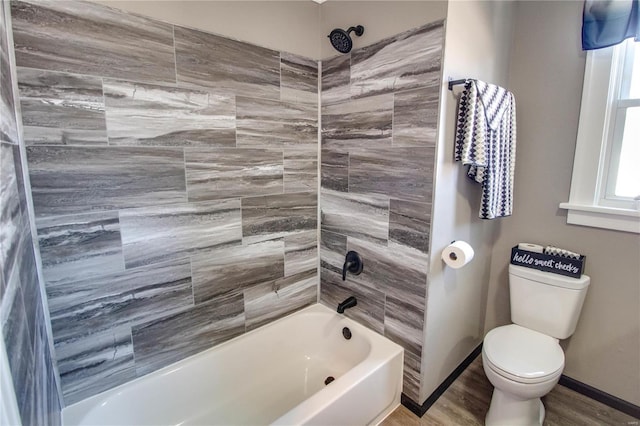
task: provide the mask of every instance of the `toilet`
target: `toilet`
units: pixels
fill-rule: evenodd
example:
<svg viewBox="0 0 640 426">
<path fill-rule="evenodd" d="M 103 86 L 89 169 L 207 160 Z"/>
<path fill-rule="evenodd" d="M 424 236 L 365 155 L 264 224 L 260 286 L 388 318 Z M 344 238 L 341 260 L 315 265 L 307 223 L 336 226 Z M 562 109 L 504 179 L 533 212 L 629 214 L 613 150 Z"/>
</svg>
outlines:
<svg viewBox="0 0 640 426">
<path fill-rule="evenodd" d="M 485 422 L 486 426 L 499 425 L 542 425 L 546 413 L 540 398 L 552 390 L 561 376 L 564 366 L 564 353 L 558 341 L 573 335 L 590 281 L 587 275 L 574 278 L 515 265 L 509 265 L 509 281 L 512 324 L 495 328 L 488 332 L 483 341 L 482 357 L 485 374 L 494 387 L 491 403 Z"/>
</svg>

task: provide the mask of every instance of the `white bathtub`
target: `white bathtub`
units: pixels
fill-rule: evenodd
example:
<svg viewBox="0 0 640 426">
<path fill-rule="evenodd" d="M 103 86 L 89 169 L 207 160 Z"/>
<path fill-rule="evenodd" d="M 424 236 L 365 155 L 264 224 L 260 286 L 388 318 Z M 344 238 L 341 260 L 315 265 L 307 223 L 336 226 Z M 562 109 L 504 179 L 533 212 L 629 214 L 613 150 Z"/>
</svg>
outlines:
<svg viewBox="0 0 640 426">
<path fill-rule="evenodd" d="M 63 410 L 64 426 L 79 425 L 252 425 L 267 424 L 290 425 L 354 425 L 377 424 L 399 405 L 402 381 L 403 349 L 389 340 L 320 304 L 316 304 L 230 341 L 128 383 L 72 405 Z M 350 340 L 343 338 L 342 327 L 348 327 L 353 334 Z M 323 382 L 331 375 L 336 380 L 327 385 Z"/>
</svg>

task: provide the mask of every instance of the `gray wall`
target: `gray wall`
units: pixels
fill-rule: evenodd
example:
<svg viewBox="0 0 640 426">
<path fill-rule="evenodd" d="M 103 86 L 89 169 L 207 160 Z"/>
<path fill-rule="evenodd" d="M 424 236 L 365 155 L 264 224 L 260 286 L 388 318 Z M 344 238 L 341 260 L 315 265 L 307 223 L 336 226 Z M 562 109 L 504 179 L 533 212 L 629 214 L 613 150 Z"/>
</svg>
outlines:
<svg viewBox="0 0 640 426">
<path fill-rule="evenodd" d="M 568 200 L 580 107 L 585 56 L 580 47 L 582 2 L 531 2 L 517 3 L 516 27 L 510 72 L 510 89 L 516 94 L 518 113 L 518 149 L 516 171 L 514 216 L 502 221 L 493 256 L 485 329 L 509 322 L 509 299 L 507 269 L 511 246 L 523 241 L 558 246 L 586 254 L 586 273 L 592 280 L 575 334 L 564 342 L 566 361 L 565 374 L 632 403 L 640 404 L 640 298 L 640 238 L 635 234 L 566 224 L 566 211 L 558 208 L 558 204 Z"/>
<path fill-rule="evenodd" d="M 434 164 L 444 29 L 442 21 L 437 21 L 322 62 L 321 217 L 321 301 L 331 307 L 354 294 L 359 304 L 345 313 L 405 347 L 404 393 L 417 402 L 419 397 L 429 243 Z M 347 250 L 360 252 L 365 269 L 360 276 L 349 275 L 345 282 L 340 277 Z"/>
<path fill-rule="evenodd" d="M 38 276 L 36 254 L 32 236 L 32 210 L 27 177 L 23 175 L 24 145 L 19 126 L 20 114 L 15 101 L 15 70 L 11 45 L 9 5 L 3 0 L 0 4 L 0 77 L 1 84 L 0 105 L 0 231 L 0 328 L 2 332 L 20 416 L 23 425 L 60 424 L 60 402 L 55 367 L 50 344 L 51 340 L 47 309 L 43 300 L 42 284 Z"/>
<path fill-rule="evenodd" d="M 145 374 L 250 330 L 317 300 L 317 63 L 308 59 L 129 14 L 90 3 L 62 2 L 12 2 L 18 81 L 38 235 L 55 346 L 66 405 Z"/>
</svg>

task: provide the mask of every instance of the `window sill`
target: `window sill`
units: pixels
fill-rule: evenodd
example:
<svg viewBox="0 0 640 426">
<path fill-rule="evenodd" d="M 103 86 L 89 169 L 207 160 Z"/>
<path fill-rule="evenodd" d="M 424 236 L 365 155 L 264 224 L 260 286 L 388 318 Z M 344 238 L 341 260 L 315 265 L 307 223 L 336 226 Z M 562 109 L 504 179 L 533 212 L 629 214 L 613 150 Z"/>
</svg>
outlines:
<svg viewBox="0 0 640 426">
<path fill-rule="evenodd" d="M 561 203 L 559 207 L 568 210 L 567 221 L 568 224 L 573 224 L 621 231 L 640 234 L 640 211 L 627 209 L 622 209 L 590 205 L 575 204 L 569 202 L 565 203 Z"/>
</svg>

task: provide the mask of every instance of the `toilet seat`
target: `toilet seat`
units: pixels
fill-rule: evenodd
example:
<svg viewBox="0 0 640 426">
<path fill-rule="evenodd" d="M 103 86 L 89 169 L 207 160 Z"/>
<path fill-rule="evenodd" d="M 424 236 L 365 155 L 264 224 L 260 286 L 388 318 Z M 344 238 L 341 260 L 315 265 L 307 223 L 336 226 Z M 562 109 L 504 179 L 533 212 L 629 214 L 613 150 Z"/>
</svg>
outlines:
<svg viewBox="0 0 640 426">
<path fill-rule="evenodd" d="M 520 383 L 538 383 L 555 379 L 561 374 L 564 367 L 564 354 L 557 339 L 515 324 L 494 328 L 485 337 L 483 347 L 486 362 L 491 369 L 502 376 Z"/>
</svg>

